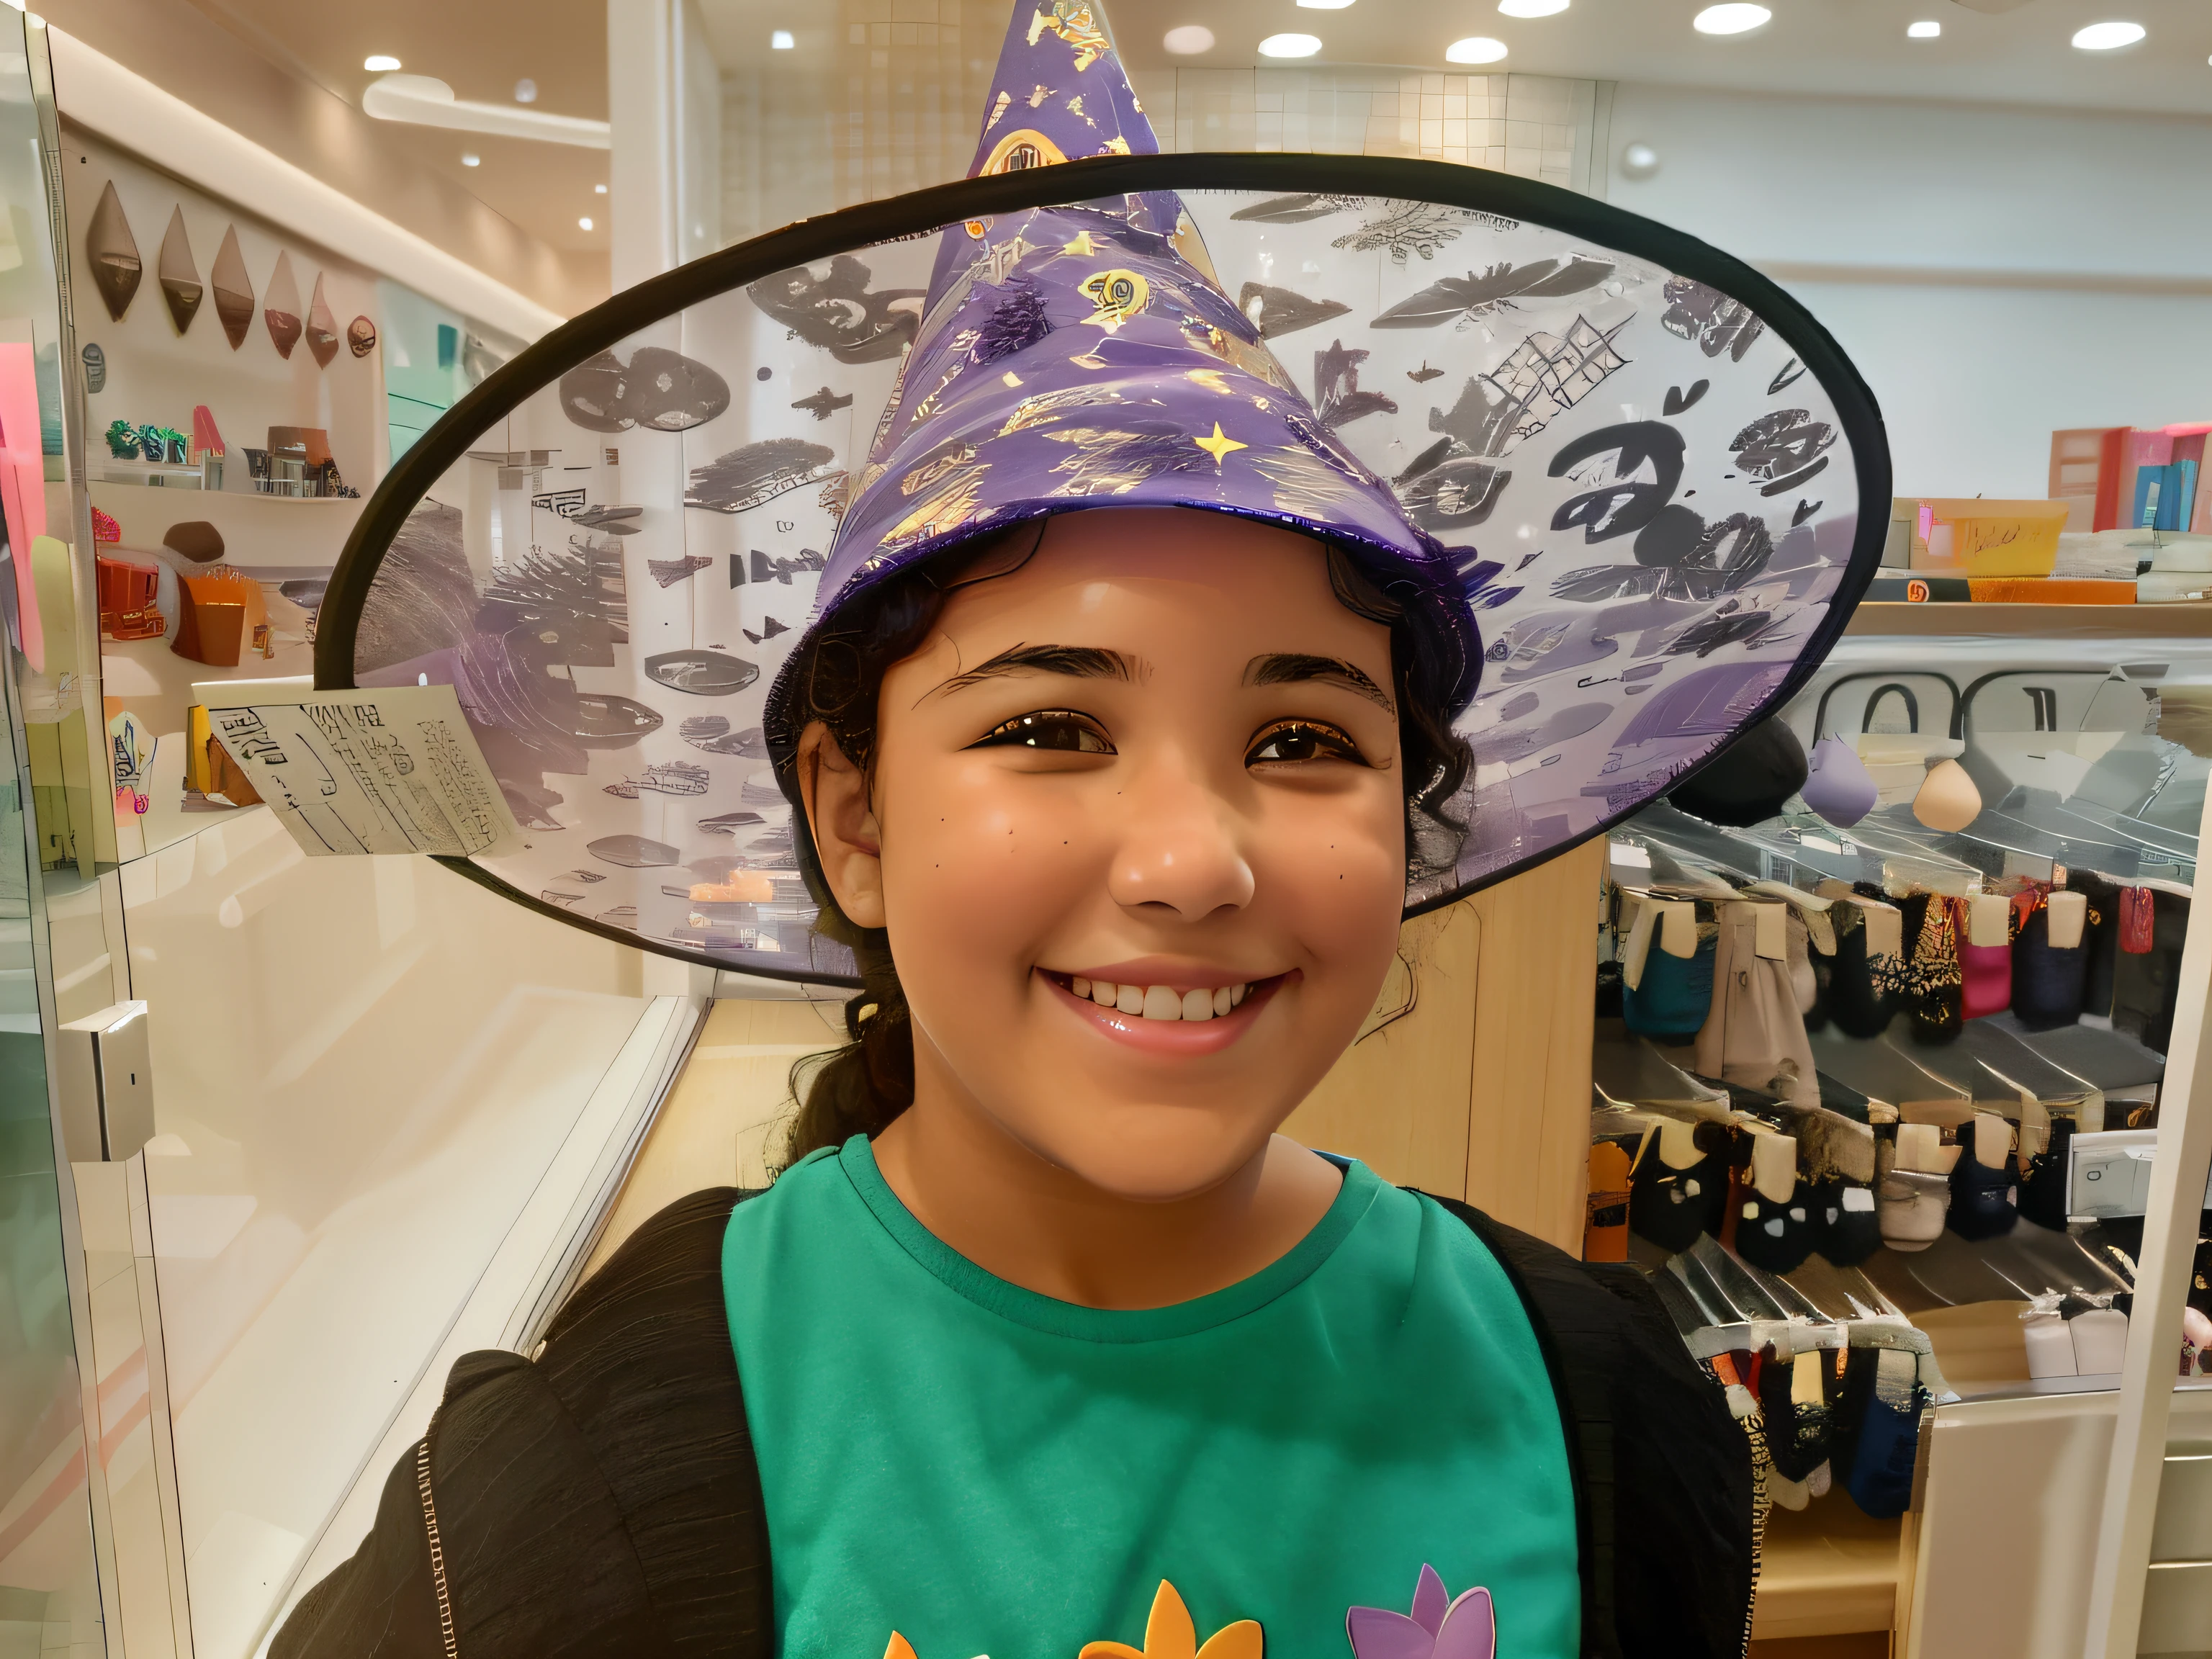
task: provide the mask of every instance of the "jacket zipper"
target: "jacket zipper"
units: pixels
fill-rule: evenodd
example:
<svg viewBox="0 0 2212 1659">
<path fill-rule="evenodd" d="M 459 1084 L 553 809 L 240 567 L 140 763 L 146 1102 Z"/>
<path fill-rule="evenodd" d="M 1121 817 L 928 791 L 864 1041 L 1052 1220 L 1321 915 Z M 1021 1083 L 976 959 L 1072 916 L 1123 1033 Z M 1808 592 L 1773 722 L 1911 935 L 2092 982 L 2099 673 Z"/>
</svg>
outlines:
<svg viewBox="0 0 2212 1659">
<path fill-rule="evenodd" d="M 430 1471 L 431 1439 L 427 1436 L 419 1444 L 416 1460 L 417 1483 L 428 1540 L 432 1576 L 445 1659 L 457 1659 L 458 1652 L 451 1602 L 432 1488 Z"/>
</svg>

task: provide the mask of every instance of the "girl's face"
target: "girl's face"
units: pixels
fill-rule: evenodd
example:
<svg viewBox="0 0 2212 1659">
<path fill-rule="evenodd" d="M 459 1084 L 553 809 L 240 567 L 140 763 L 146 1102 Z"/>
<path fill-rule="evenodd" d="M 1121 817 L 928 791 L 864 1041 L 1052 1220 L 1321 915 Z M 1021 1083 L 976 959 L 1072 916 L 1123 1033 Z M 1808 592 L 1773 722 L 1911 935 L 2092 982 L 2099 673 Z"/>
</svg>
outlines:
<svg viewBox="0 0 2212 1659">
<path fill-rule="evenodd" d="M 886 929 L 914 1018 L 917 1110 L 975 1113 L 1043 1158 L 1109 1194 L 1160 1200 L 1205 1191 L 1245 1165 L 1342 1053 L 1369 1010 L 1398 942 L 1406 866 L 1404 792 L 1389 632 L 1337 602 L 1317 545 L 1273 526 L 1191 510 L 1115 508 L 1054 517 L 1035 557 L 1014 574 L 956 590 L 924 647 L 888 672 L 881 690 L 876 771 L 864 780 L 813 729 L 801 751 L 811 818 L 825 874 L 849 919 Z"/>
</svg>

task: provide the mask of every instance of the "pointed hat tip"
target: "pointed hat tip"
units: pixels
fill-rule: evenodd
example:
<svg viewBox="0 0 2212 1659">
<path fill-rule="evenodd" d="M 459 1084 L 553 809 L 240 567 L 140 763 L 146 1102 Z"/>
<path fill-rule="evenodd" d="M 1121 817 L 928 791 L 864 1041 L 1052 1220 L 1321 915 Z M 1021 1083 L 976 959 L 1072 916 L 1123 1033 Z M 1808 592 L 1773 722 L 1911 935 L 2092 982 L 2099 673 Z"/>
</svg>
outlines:
<svg viewBox="0 0 2212 1659">
<path fill-rule="evenodd" d="M 1018 0 L 986 100 L 983 129 L 969 176 L 985 176 L 1091 156 L 1114 154 L 1156 155 L 1159 147 L 1114 48 L 1099 0 Z"/>
</svg>

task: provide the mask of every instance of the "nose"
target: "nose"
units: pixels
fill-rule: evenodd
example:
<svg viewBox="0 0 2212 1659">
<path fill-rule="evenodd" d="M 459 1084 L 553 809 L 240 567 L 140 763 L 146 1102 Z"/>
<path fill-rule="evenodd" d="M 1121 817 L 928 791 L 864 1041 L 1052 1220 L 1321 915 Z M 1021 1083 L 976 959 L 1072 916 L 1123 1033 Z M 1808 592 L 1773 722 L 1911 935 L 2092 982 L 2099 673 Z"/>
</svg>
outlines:
<svg viewBox="0 0 2212 1659">
<path fill-rule="evenodd" d="M 1179 760 L 1164 757 L 1124 786 L 1124 825 L 1109 879 L 1109 896 L 1126 908 L 1163 907 L 1183 921 L 1196 922 L 1224 908 L 1240 908 L 1252 901 L 1255 875 L 1243 853 L 1241 817 L 1201 773 Z"/>
</svg>

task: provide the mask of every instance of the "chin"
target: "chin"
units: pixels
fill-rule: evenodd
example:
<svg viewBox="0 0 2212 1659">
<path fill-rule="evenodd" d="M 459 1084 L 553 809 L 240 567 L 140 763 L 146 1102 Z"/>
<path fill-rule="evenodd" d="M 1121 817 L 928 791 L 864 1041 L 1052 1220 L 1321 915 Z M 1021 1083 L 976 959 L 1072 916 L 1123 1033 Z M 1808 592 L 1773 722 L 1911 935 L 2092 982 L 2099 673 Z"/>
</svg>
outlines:
<svg viewBox="0 0 2212 1659">
<path fill-rule="evenodd" d="M 1133 1102 L 1125 1096 L 1103 1100 L 1087 1090 L 1073 1098 L 1064 1097 L 1047 1122 L 1000 1117 L 1000 1126 L 1038 1156 L 1102 1194 L 1125 1201 L 1168 1204 L 1210 1190 L 1243 1169 L 1267 1142 L 1279 1114 L 1229 1114 L 1214 1108 L 1176 1103 Z"/>
</svg>

